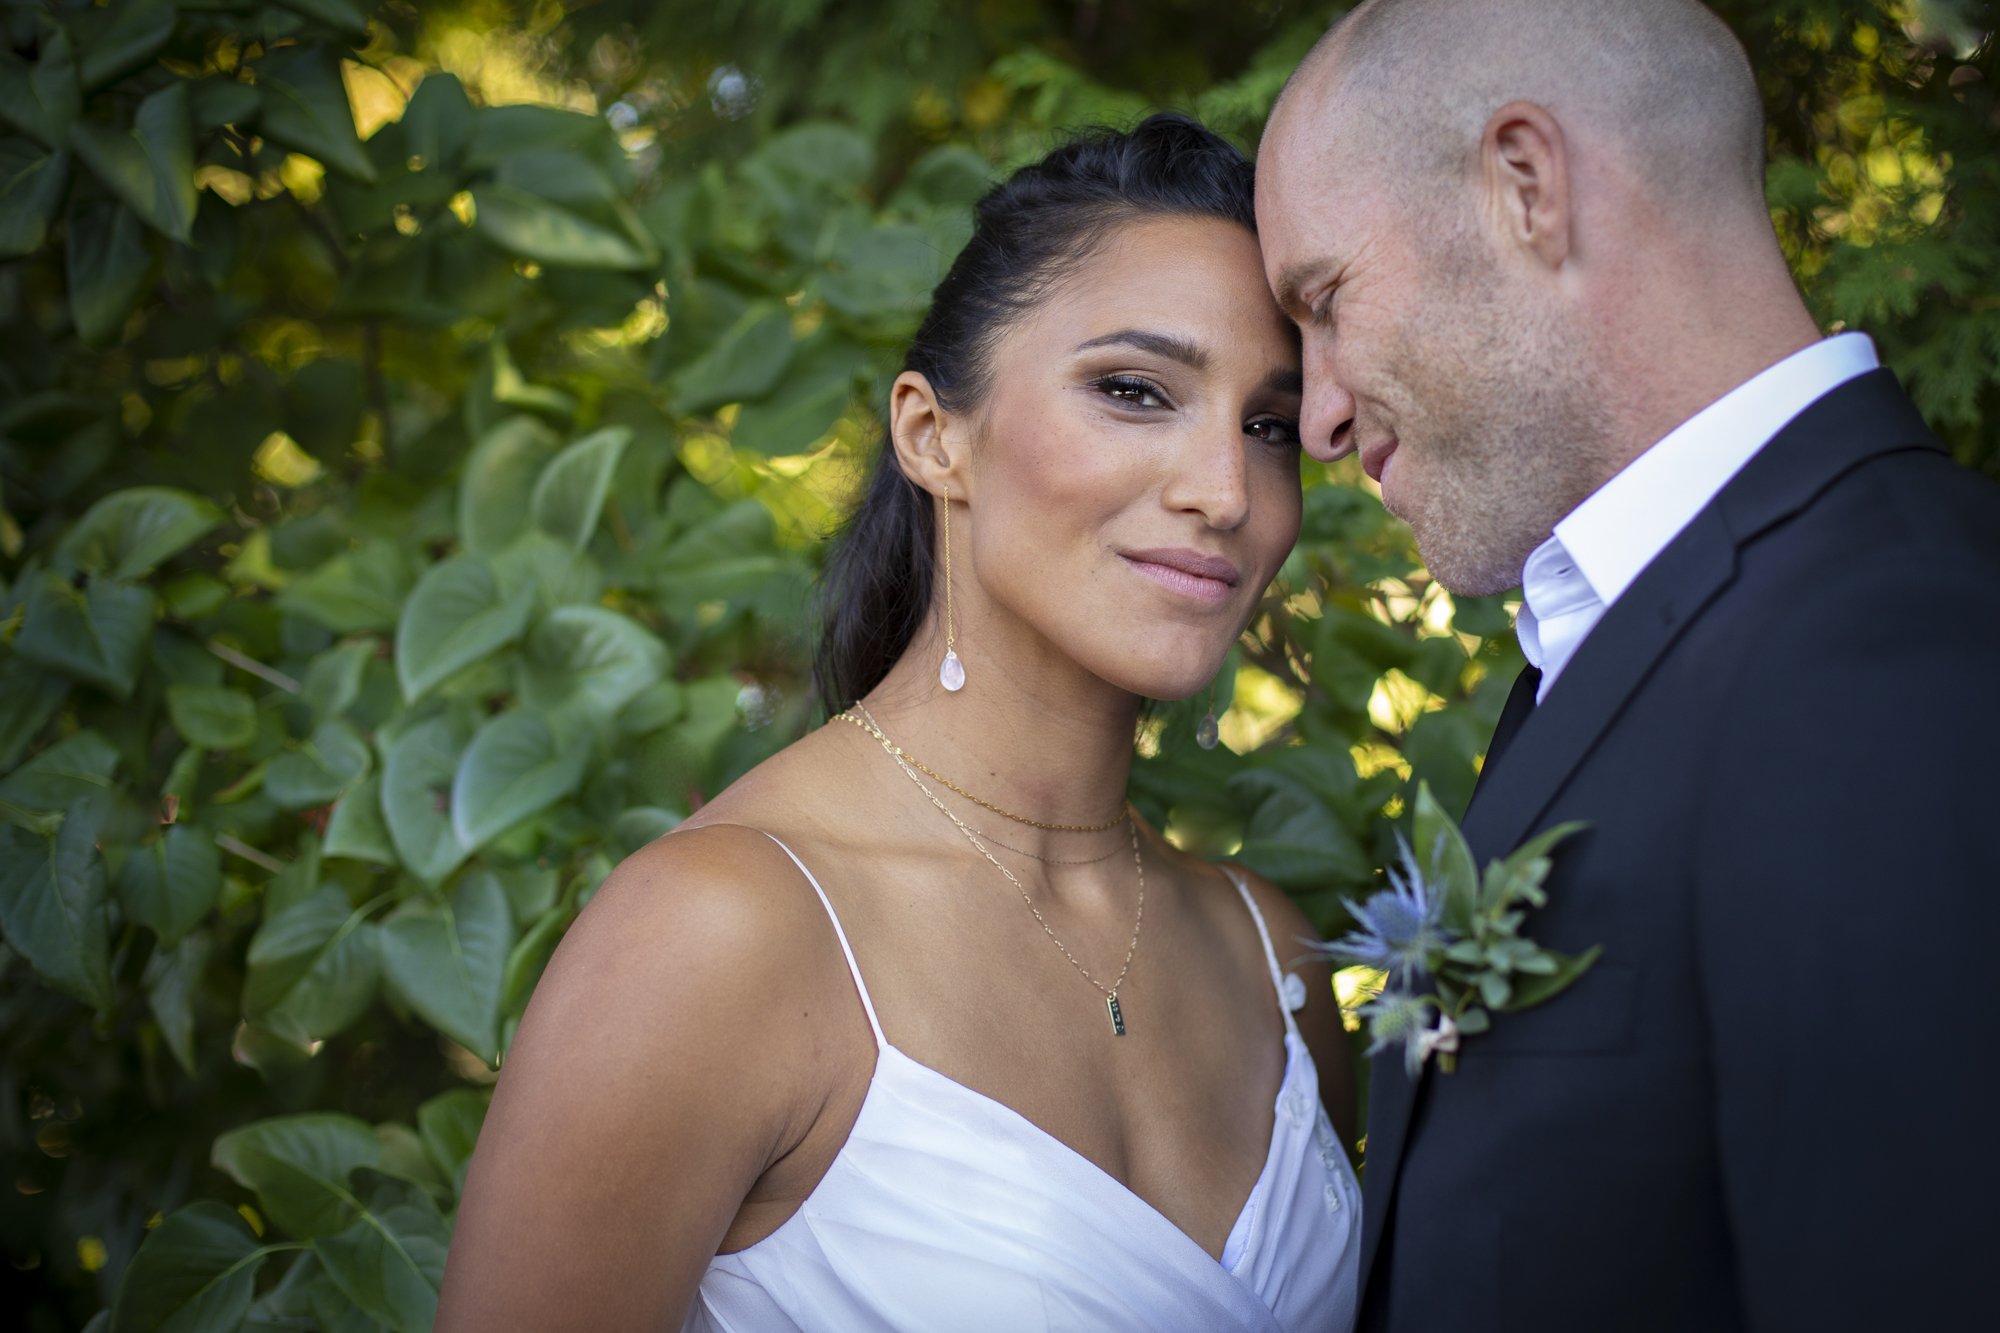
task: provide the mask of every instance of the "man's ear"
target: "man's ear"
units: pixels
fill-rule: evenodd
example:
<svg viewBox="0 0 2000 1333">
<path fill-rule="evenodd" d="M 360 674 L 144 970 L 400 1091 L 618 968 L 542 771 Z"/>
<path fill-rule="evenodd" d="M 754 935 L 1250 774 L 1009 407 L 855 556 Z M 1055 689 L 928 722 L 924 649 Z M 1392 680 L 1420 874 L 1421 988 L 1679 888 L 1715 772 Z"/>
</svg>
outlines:
<svg viewBox="0 0 2000 1333">
<path fill-rule="evenodd" d="M 1552 270 L 1560 268 L 1572 255 L 1573 206 L 1567 144 L 1559 124 L 1546 109 L 1532 102 L 1515 101 L 1498 108 L 1486 124 L 1480 146 L 1482 183 L 1487 214 L 1502 246 L 1523 254 Z"/>
<path fill-rule="evenodd" d="M 968 494 L 965 460 L 960 455 L 963 449 L 962 432 L 946 430 L 952 415 L 944 408 L 927 378 L 919 372 L 905 370 L 892 383 L 889 405 L 889 433 L 898 466 L 916 485 L 934 495 L 941 495 L 947 486 L 961 499 Z"/>
</svg>

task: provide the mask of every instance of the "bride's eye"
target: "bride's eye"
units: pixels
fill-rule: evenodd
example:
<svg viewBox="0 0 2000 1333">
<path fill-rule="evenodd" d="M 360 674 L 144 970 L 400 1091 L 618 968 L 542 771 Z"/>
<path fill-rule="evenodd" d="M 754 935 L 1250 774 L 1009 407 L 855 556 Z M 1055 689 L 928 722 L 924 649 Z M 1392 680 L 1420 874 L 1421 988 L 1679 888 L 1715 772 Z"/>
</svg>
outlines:
<svg viewBox="0 0 2000 1333">
<path fill-rule="evenodd" d="M 1279 417 L 1267 416 L 1254 419 L 1245 425 L 1245 433 L 1277 446 L 1296 448 L 1301 446 L 1302 439 L 1297 421 Z"/>
<path fill-rule="evenodd" d="M 1162 408 L 1168 406 L 1164 393 L 1158 386 L 1147 380 L 1131 376 L 1113 375 L 1094 380 L 1091 387 L 1127 406 L 1146 408 Z"/>
</svg>

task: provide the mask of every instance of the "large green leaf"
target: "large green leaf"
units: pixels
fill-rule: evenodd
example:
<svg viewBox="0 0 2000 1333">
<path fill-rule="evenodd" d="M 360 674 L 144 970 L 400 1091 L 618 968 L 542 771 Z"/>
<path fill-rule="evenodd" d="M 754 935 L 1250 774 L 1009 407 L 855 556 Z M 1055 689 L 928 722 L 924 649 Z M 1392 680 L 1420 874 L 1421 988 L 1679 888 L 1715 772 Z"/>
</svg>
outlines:
<svg viewBox="0 0 2000 1333">
<path fill-rule="evenodd" d="M 82 105 L 82 90 L 73 46 L 63 29 L 50 23 L 42 28 L 42 38 L 36 59 L 30 64 L 15 56 L 11 50 L 0 50 L 0 116 L 54 150 L 63 146 Z"/>
<path fill-rule="evenodd" d="M 837 258 L 820 285 L 828 304 L 851 317 L 871 323 L 914 321 L 929 304 L 931 291 L 943 275 L 943 260 L 930 233 L 915 226 L 893 225 L 860 231 Z"/>
<path fill-rule="evenodd" d="M 79 336 L 90 345 L 103 346 L 116 340 L 143 292 L 153 262 L 140 219 L 132 210 L 112 201 L 92 200 L 76 203 L 69 214 L 64 258 L 70 314 Z"/>
<path fill-rule="evenodd" d="M 375 999 L 380 978 L 379 932 L 335 885 L 325 885 L 303 899 L 274 911 L 251 939 L 245 958 L 247 965 L 243 998 L 245 1016 L 265 1028 L 288 1036 L 302 1044 L 336 1035 L 360 1016 Z"/>
<path fill-rule="evenodd" d="M 415 1183 L 364 1167 L 353 1172 L 352 1183 L 359 1201 L 355 1220 L 338 1233 L 316 1237 L 312 1245 L 329 1275 L 360 1312 L 402 1333 L 428 1333 L 434 1324 L 450 1232 L 434 1201 Z"/>
<path fill-rule="evenodd" d="M 670 664 L 669 654 L 658 638 L 630 619 L 600 606 L 560 606 L 539 621 L 522 646 L 518 679 L 523 701 L 560 731 L 576 719 L 595 724 L 613 716 L 634 697 L 663 678 Z"/>
<path fill-rule="evenodd" d="M 177 78 L 139 103 L 131 131 L 79 120 L 70 129 L 71 144 L 84 164 L 138 216 L 160 233 L 182 243 L 189 242 L 196 206 L 192 125 L 187 82 Z"/>
<path fill-rule="evenodd" d="M 575 738 L 560 742 L 545 719 L 533 712 L 513 711 L 491 718 L 479 729 L 459 764 L 450 795 L 451 822 L 458 842 L 467 849 L 477 849 L 519 822 L 574 791 L 581 782 L 590 751 Z"/>
<path fill-rule="evenodd" d="M 388 985 L 411 1009 L 442 1033 L 494 1066 L 499 1060 L 498 1038 L 503 972 L 515 938 L 505 890 L 491 872 L 468 873 L 448 904 L 412 900 L 382 924 L 382 954 Z"/>
<path fill-rule="evenodd" d="M 193 545 L 223 520 L 223 512 L 207 500 L 182 490 L 157 486 L 142 486 L 119 490 L 94 503 L 57 546 L 58 560 L 70 567 L 126 581 L 144 578 L 165 561 Z"/>
<path fill-rule="evenodd" d="M 337 633 L 355 633 L 388 629 L 395 625 L 414 580 L 410 557 L 399 544 L 378 538 L 340 556 L 286 587 L 277 600 L 283 609 L 299 614 Z"/>
<path fill-rule="evenodd" d="M 1423 881 L 1444 900 L 1444 923 L 1454 932 L 1463 935 L 1472 933 L 1474 916 L 1478 907 L 1480 876 L 1468 843 L 1433 795 L 1428 783 L 1420 783 L 1414 805 L 1411 852 Z"/>
<path fill-rule="evenodd" d="M 730 327 L 703 353 L 676 373 L 672 382 L 676 410 L 691 415 L 707 413 L 726 404 L 757 399 L 768 393 L 784 375 L 794 350 L 789 311 L 775 302 L 758 302 L 745 309 Z"/>
<path fill-rule="evenodd" d="M 1236 798 L 1253 804 L 1239 857 L 1254 869 L 1286 888 L 1361 886 L 1369 881 L 1375 869 L 1371 857 L 1354 829 L 1382 799 L 1381 784 L 1363 785 L 1356 775 L 1350 754 L 1321 746 L 1282 750 L 1257 766 L 1243 770 L 1229 780 L 1229 789 Z"/>
<path fill-rule="evenodd" d="M 110 969 L 106 875 L 95 845 L 104 814 L 104 797 L 88 797 L 71 805 L 53 837 L 0 825 L 0 927 L 9 943 L 54 988 L 104 1012 L 114 1001 Z"/>
<path fill-rule="evenodd" d="M 448 559 L 425 572 L 405 605 L 398 622 L 394 657 L 405 700 L 413 702 L 453 673 L 476 662 L 520 636 L 534 603 L 532 587 L 504 588 L 490 563 L 466 554 Z"/>
<path fill-rule="evenodd" d="M 367 33 L 367 12 L 351 0 L 280 0 L 285 8 L 332 28 L 358 45 L 364 41 Z"/>
<path fill-rule="evenodd" d="M 118 751 L 95 730 L 83 730 L 39 751 L 0 782 L 0 800 L 32 809 L 60 810 L 79 800 L 109 790 L 119 762 Z"/>
<path fill-rule="evenodd" d="M 151 1229 L 121 1276 L 111 1310 L 109 1333 L 197 1333 L 236 1328 L 249 1310 L 258 1273 L 271 1248 L 260 1246 L 239 1214 L 219 1202 L 204 1199 L 173 1212 Z"/>
<path fill-rule="evenodd" d="M 170 825 L 155 842 L 130 850 L 115 889 L 129 919 L 154 931 L 159 937 L 161 950 L 173 949 L 215 906 L 222 887 L 220 856 L 212 837 L 190 824 Z"/>
<path fill-rule="evenodd" d="M 874 144 L 847 125 L 822 121 L 798 124 L 779 133 L 758 148 L 745 165 L 765 169 L 791 184 L 828 189 L 855 189 L 866 183 L 875 169 Z"/>
<path fill-rule="evenodd" d="M 259 1120 L 217 1136 L 211 1154 L 211 1163 L 257 1195 L 261 1208 L 282 1230 L 300 1239 L 332 1234 L 348 1225 L 359 1202 L 347 1179 L 354 1168 L 379 1166 L 382 1147 L 368 1124 L 352 1116 L 327 1112 L 311 1112 Z"/>
<path fill-rule="evenodd" d="M 456 835 L 448 813 L 451 789 L 465 740 L 447 720 L 440 718 L 417 725 L 395 739 L 384 755 L 381 795 L 382 814 L 399 860 L 414 873 L 431 883 L 443 879 L 469 852 Z"/>
<path fill-rule="evenodd" d="M 84 47 L 79 62 L 80 80 L 87 91 L 99 88 L 150 63 L 172 36 L 177 16 L 176 6 L 168 0 L 124 0 L 110 7 L 109 22 L 93 34 Z"/>
<path fill-rule="evenodd" d="M 614 229 L 516 186 L 493 182 L 474 189 L 475 226 L 501 249 L 536 262 L 572 268 L 626 270 L 649 268 L 657 259 L 625 228 Z"/>
<path fill-rule="evenodd" d="M 338 720 L 319 723 L 306 743 L 275 758 L 265 773 L 264 789 L 276 805 L 288 809 L 299 809 L 331 803 L 350 789 L 368 770 L 371 758 L 366 744 L 349 724 Z"/>
<path fill-rule="evenodd" d="M 828 329 L 822 329 L 801 343 L 783 379 L 767 397 L 744 405 L 732 433 L 732 442 L 771 455 L 790 455 L 804 452 L 825 436 L 850 406 L 857 379 L 867 370 L 869 359 L 866 348 Z"/>
<path fill-rule="evenodd" d="M 190 745 L 210 750 L 234 750 L 247 746 L 255 739 L 257 728 L 256 702 L 246 693 L 226 687 L 195 685 L 172 685 L 167 692 L 169 714 L 176 729 Z"/>
<path fill-rule="evenodd" d="M 381 809 L 381 782 L 378 775 L 370 774 L 361 779 L 335 803 L 328 820 L 323 851 L 325 856 L 357 859 L 388 866 L 397 865 L 397 854 Z"/>
<path fill-rule="evenodd" d="M 141 981 L 165 1043 L 186 1072 L 195 1073 L 196 1063 L 193 1045 L 195 996 L 206 974 L 213 942 L 207 934 L 190 934 L 171 949 L 162 944 L 149 958 Z"/>
<path fill-rule="evenodd" d="M 595 432 L 569 445 L 543 468 L 532 493 L 531 506 L 535 523 L 543 530 L 577 550 L 583 548 L 595 528 L 619 460 L 632 437 L 630 428 L 614 425 Z"/>
<path fill-rule="evenodd" d="M 481 438 L 465 465 L 458 493 L 458 532 L 467 550 L 476 555 L 492 555 L 506 548 L 530 528 L 532 497 L 544 468 L 560 449 L 560 440 L 551 429 L 533 417 L 518 415 L 504 418 Z"/>
<path fill-rule="evenodd" d="M 154 622 L 154 595 L 149 587 L 94 577 L 81 589 L 50 571 L 34 582 L 28 597 L 24 624 L 15 642 L 16 651 L 24 657 L 124 699 L 132 694 Z"/>
<path fill-rule="evenodd" d="M 25 140 L 0 141 L 0 260 L 29 255 L 42 248 L 69 183 L 70 157 L 67 151 L 46 152 L 28 151 Z"/>
<path fill-rule="evenodd" d="M 417 1122 L 420 1136 L 439 1169 L 452 1184 L 455 1193 L 462 1191 L 464 1178 L 490 1099 L 490 1093 L 474 1088 L 457 1088 L 432 1098 L 418 1107 Z"/>
<path fill-rule="evenodd" d="M 267 137 L 363 184 L 375 184 L 378 175 L 357 134 L 335 52 L 320 47 L 303 47 L 259 65 L 256 79 L 263 103 L 258 126 Z"/>
<path fill-rule="evenodd" d="M 10 653 L 0 657 L 0 770 L 13 765 L 31 742 L 38 736 L 61 705 L 69 690 L 69 684 L 63 677 Z"/>
<path fill-rule="evenodd" d="M 474 128 L 474 110 L 461 82 L 453 74 L 433 71 L 425 75 L 405 109 L 400 122 L 410 153 L 432 169 L 451 171 L 457 169 L 470 147 Z"/>
<path fill-rule="evenodd" d="M 302 681 L 301 695 L 317 721 L 324 722 L 340 718 L 360 695 L 367 665 L 378 655 L 378 642 L 372 639 L 345 642 L 316 656 Z"/>
</svg>

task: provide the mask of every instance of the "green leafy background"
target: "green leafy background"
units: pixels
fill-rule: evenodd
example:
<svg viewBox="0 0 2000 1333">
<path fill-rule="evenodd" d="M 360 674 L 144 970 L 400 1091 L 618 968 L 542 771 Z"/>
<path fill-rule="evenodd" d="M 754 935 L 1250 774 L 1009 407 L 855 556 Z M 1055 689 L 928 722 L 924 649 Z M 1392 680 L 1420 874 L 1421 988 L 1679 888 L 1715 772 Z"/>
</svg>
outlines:
<svg viewBox="0 0 2000 1333">
<path fill-rule="evenodd" d="M 1064 127 L 1186 106 L 1249 147 L 1285 74 L 1340 4 L 1045 0 L 558 4 L 59 0 L 0 9 L 0 1148 L 11 1201 L 0 1216 L 15 1325 L 34 1329 L 427 1328 L 454 1207 L 496 1067 L 551 949 L 612 864 L 817 720 L 808 696 L 805 599 L 829 529 L 854 490 L 901 347 L 995 173 L 1045 151 Z M 1516 659 L 1505 598 L 1455 601 L 1431 583 L 1364 480 L 1348 465 L 1308 471 L 1304 537 L 1222 677 L 1224 748 L 1191 745 L 1198 704 L 1161 708 L 1139 739 L 1134 798 L 1187 847 L 1241 858 L 1296 894 L 1328 929 L 1385 858 L 1419 780 L 1460 808 Z M 1966 464 L 2000 473 L 1989 429 L 2000 390 L 2000 179 L 1991 4 L 1733 0 L 1722 8 L 1753 52 L 1771 117 L 1773 217 L 1822 321 L 1869 330 Z"/>
</svg>

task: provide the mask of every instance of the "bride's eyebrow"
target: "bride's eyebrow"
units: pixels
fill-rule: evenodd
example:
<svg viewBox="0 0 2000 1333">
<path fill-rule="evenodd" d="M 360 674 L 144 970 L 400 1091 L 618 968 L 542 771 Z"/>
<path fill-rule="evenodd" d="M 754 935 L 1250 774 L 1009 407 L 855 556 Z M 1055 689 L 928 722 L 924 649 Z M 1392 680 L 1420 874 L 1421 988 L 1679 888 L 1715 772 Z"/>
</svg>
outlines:
<svg viewBox="0 0 2000 1333">
<path fill-rule="evenodd" d="M 1122 345 L 1180 362 L 1200 372 L 1210 368 L 1213 360 L 1205 347 L 1183 336 L 1139 329 L 1123 329 L 1091 339 L 1077 345 L 1072 352 L 1079 352 L 1103 346 Z"/>
</svg>

